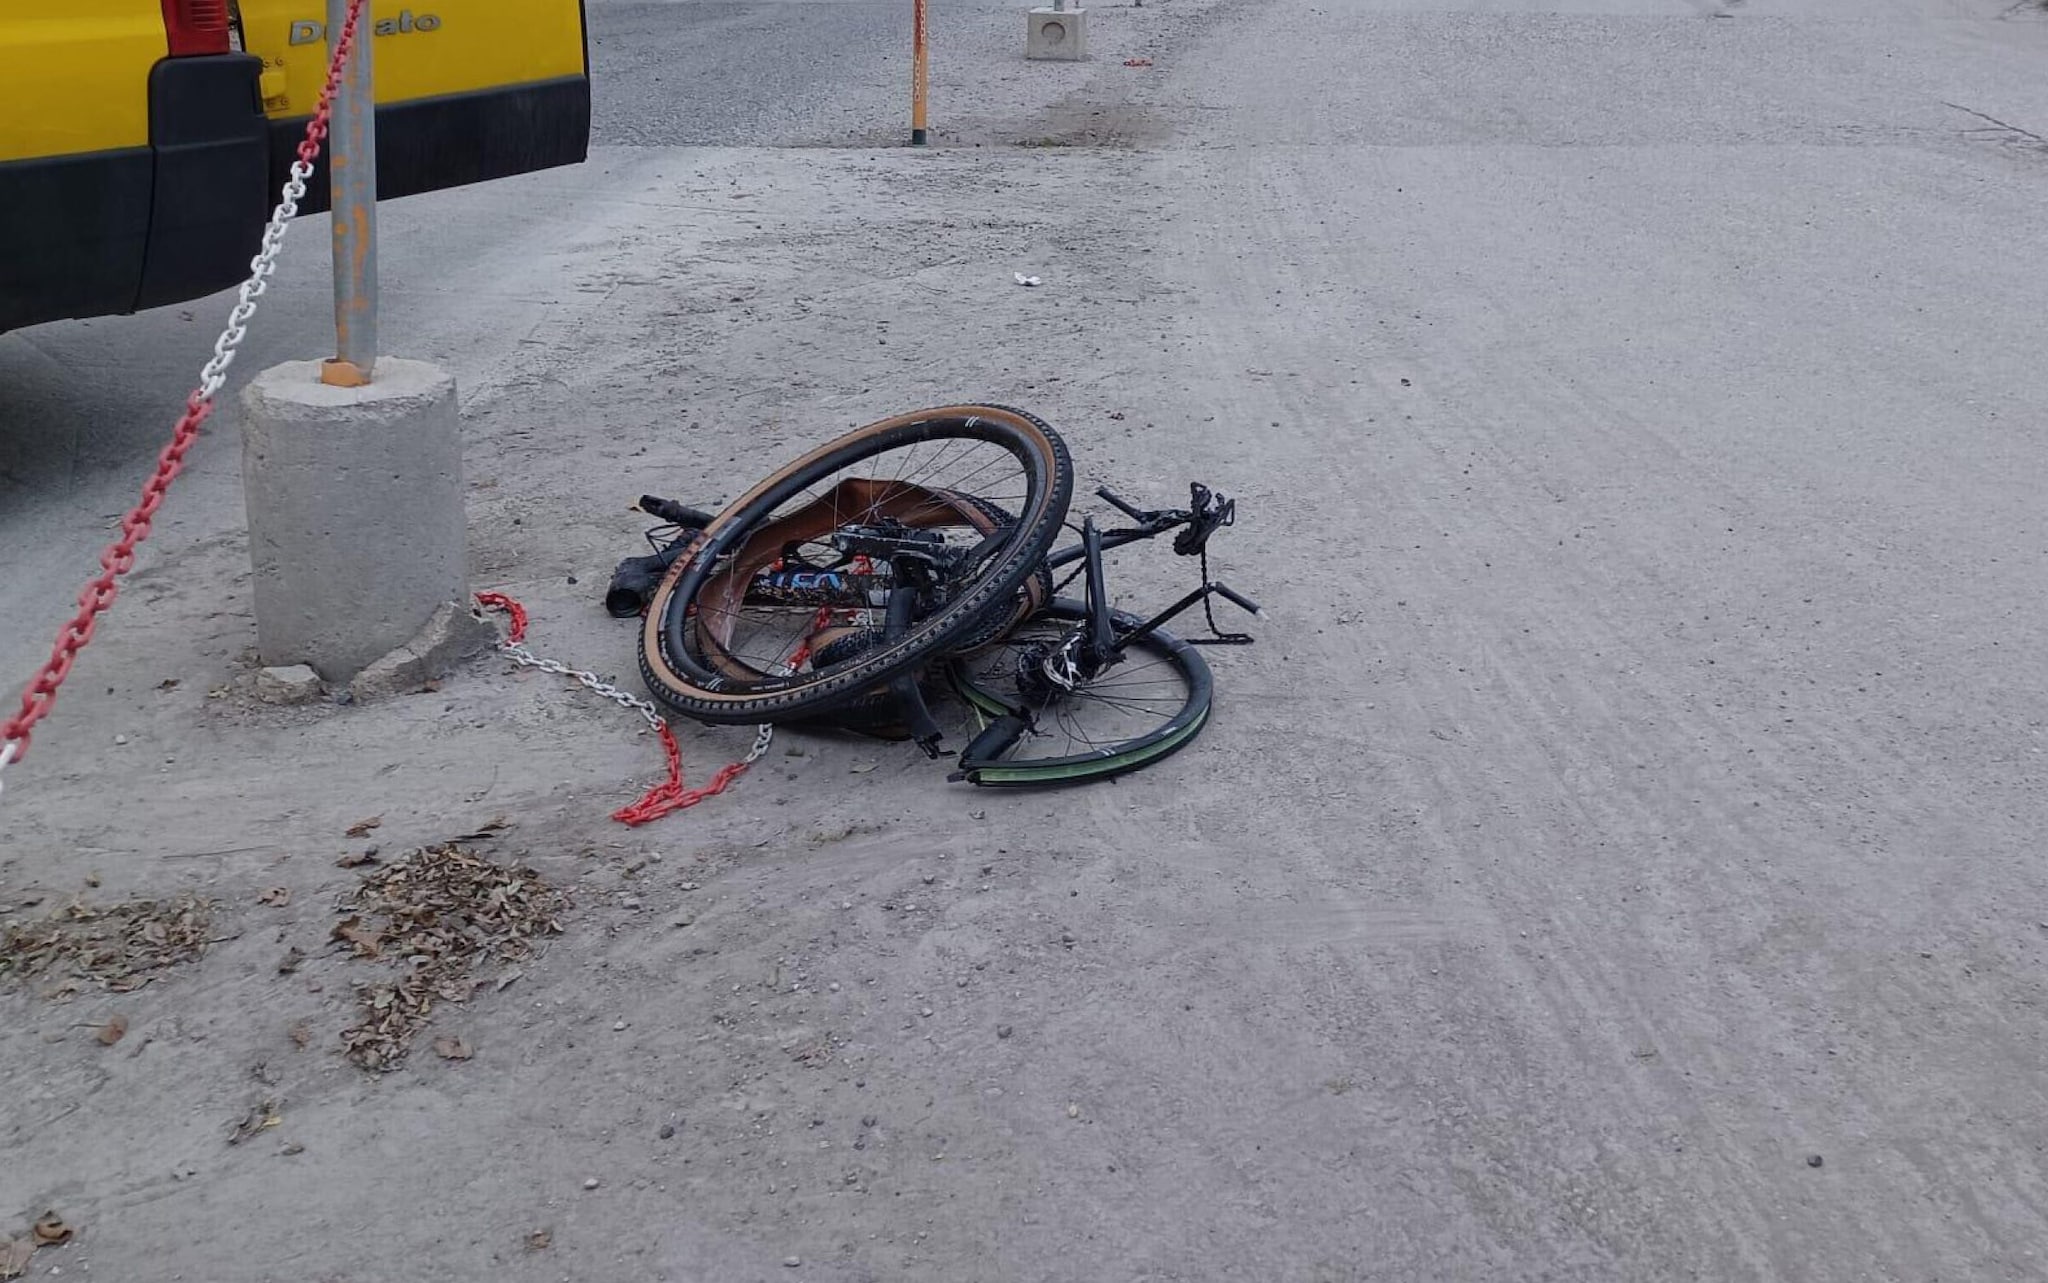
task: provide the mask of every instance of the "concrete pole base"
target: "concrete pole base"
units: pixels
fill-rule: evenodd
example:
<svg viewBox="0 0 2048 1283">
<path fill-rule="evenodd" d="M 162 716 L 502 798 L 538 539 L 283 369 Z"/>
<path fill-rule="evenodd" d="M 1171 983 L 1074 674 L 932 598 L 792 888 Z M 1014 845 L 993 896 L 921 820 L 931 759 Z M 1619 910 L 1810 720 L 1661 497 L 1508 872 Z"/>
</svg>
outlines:
<svg viewBox="0 0 2048 1283">
<path fill-rule="evenodd" d="M 1084 9 L 1074 8 L 1058 10 L 1048 7 L 1030 9 L 1027 14 L 1027 35 L 1026 58 L 1034 60 L 1084 60 L 1087 56 L 1087 14 Z"/>
<path fill-rule="evenodd" d="M 391 652 L 411 644 L 444 605 L 468 606 L 465 500 L 455 382 L 450 375 L 424 362 L 379 359 L 375 382 L 354 388 L 322 383 L 320 361 L 287 362 L 260 373 L 245 390 L 244 472 L 260 662 L 273 666 L 308 664 L 328 683 L 346 683 Z"/>
</svg>

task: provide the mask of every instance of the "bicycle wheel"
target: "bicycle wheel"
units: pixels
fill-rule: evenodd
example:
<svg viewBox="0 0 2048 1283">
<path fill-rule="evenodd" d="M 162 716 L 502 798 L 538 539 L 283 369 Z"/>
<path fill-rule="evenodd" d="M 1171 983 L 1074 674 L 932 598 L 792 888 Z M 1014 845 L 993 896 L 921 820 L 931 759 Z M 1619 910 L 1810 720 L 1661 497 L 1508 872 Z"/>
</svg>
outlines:
<svg viewBox="0 0 2048 1283">
<path fill-rule="evenodd" d="M 1066 687 L 1046 676 L 1044 659 L 1088 617 L 1083 603 L 1063 598 L 983 652 L 947 661 L 944 675 L 979 730 L 961 754 L 954 778 L 989 786 L 1052 785 L 1106 778 L 1154 763 L 1191 743 L 1207 722 L 1213 691 L 1211 672 L 1196 646 L 1159 630 L 1130 644 L 1123 661 L 1095 677 Z M 1121 629 L 1138 626 L 1139 619 L 1118 611 L 1114 618 Z"/>
<path fill-rule="evenodd" d="M 912 413 L 869 425 L 813 451 L 763 481 L 719 515 L 656 589 L 644 622 L 639 666 L 652 694 L 669 708 L 700 721 L 739 724 L 815 717 L 869 696 L 878 685 L 964 641 L 975 641 L 1043 600 L 1043 556 L 1060 529 L 1073 488 L 1067 448 L 1052 429 L 1031 415 L 999 406 L 961 405 Z M 910 586 L 897 567 L 921 567 L 915 616 L 886 623 L 887 607 Z M 872 644 L 816 647 L 815 641 L 863 634 Z M 864 552 L 879 545 L 905 554 Z"/>
</svg>

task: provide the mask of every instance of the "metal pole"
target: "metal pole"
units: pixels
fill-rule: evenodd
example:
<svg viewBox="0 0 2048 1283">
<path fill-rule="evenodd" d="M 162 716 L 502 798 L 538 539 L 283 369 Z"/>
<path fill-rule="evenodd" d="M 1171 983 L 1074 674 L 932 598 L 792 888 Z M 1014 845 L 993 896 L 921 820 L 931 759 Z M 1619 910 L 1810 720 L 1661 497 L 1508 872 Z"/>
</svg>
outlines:
<svg viewBox="0 0 2048 1283">
<path fill-rule="evenodd" d="M 927 0 L 913 0 L 913 67 L 911 144 L 922 147 L 927 141 L 926 119 L 928 88 L 927 27 Z"/>
<path fill-rule="evenodd" d="M 374 40 L 369 0 L 363 0 L 350 58 L 334 104 L 328 146 L 332 218 L 336 356 L 322 367 L 323 382 L 355 387 L 370 382 L 378 348 L 376 213 L 376 152 L 372 55 Z M 327 38 L 330 54 L 341 37 L 353 0 L 327 0 Z"/>
</svg>

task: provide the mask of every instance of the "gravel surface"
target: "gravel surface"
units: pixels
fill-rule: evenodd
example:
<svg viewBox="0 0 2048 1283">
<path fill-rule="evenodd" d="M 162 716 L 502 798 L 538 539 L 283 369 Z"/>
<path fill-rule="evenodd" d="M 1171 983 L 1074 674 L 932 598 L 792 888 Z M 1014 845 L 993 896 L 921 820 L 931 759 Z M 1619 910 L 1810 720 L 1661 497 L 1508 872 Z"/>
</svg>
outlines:
<svg viewBox="0 0 2048 1283">
<path fill-rule="evenodd" d="M 604 145 L 586 168 L 392 205 L 384 266 L 392 347 L 457 372 L 469 435 L 474 580 L 527 601 L 535 650 L 630 674 L 632 636 L 596 603 L 643 489 L 713 503 L 832 431 L 921 403 L 997 395 L 1059 425 L 1087 482 L 1166 502 L 1193 476 L 1241 497 L 1216 569 L 1269 606 L 1258 647 L 1216 654 L 1217 717 L 1191 750 L 1120 783 L 1054 795 L 967 791 L 907 748 L 791 734 L 725 797 L 638 831 L 607 822 L 659 761 L 633 716 L 494 661 L 390 703 L 274 709 L 249 696 L 253 636 L 231 414 L 200 445 L 129 588 L 0 802 L 0 926 L 40 918 L 72 897 L 212 900 L 210 947 L 133 993 L 0 991 L 0 1239 L 56 1210 L 79 1238 L 35 1251 L 29 1274 L 198 1279 L 1663 1280 L 2043 1279 L 2048 1214 L 2043 965 L 2048 962 L 2048 688 L 2041 215 L 2048 189 L 2048 21 L 1992 0 L 1497 3 L 1285 1 L 1104 11 L 1096 63 L 1027 68 L 994 9 L 946 10 L 955 85 L 999 85 L 927 154 L 886 147 L 897 71 L 866 7 L 592 3 Z M 164 429 L 219 306 L 0 336 L 0 664 L 24 674 Z M 440 1002 L 402 1069 L 371 1078 L 341 1056 L 363 984 L 387 975 L 328 940 L 336 906 L 376 865 L 504 817 L 486 849 L 569 893 L 559 937 L 463 1002 Z M 318 347 L 324 224 L 301 228 L 246 358 L 253 369 Z M 1119 563 L 1135 603 L 1180 587 L 1184 568 L 1158 550 Z M 682 728 L 693 782 L 746 748 L 745 731 Z M 632 111 L 657 73 L 689 109 Z M 715 73 L 747 54 L 814 75 Z M 637 47 L 675 20 L 673 60 Z"/>
</svg>

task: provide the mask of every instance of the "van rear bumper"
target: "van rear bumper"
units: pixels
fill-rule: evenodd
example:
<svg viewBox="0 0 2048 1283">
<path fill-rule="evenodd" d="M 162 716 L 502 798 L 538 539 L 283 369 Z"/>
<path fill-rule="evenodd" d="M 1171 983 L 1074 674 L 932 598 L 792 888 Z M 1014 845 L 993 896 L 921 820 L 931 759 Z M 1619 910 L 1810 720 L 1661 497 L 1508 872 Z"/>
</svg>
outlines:
<svg viewBox="0 0 2048 1283">
<path fill-rule="evenodd" d="M 382 105 L 377 109 L 377 185 L 379 201 L 582 162 L 587 156 L 591 117 L 591 91 L 588 78 L 581 75 Z M 284 183 L 308 119 L 300 117 L 270 123 L 270 175 L 273 192 Z M 324 152 L 310 181 L 302 212 L 323 212 L 331 206 L 327 162 Z"/>
<path fill-rule="evenodd" d="M 147 248 L 155 156 L 149 147 L 0 163 L 0 331 L 69 316 L 87 316 L 127 311 L 133 306 Z"/>
<path fill-rule="evenodd" d="M 257 78 L 262 63 L 251 54 L 166 59 L 155 66 L 150 81 L 152 133 L 150 147 L 0 163 L 0 331 L 65 318 L 116 314 L 202 297 L 243 280 L 305 129 L 305 119 L 271 121 L 262 116 Z M 586 75 L 383 105 L 377 109 L 379 200 L 581 162 L 587 155 L 592 96 Z M 329 207 L 325 156 L 311 179 L 301 212 L 319 212 Z"/>
<path fill-rule="evenodd" d="M 64 318 L 122 313 L 208 294 L 245 277 L 265 220 L 266 130 L 258 89 L 261 60 L 249 54 L 162 59 L 150 70 L 150 146 L 0 164 L 0 331 Z"/>
</svg>

